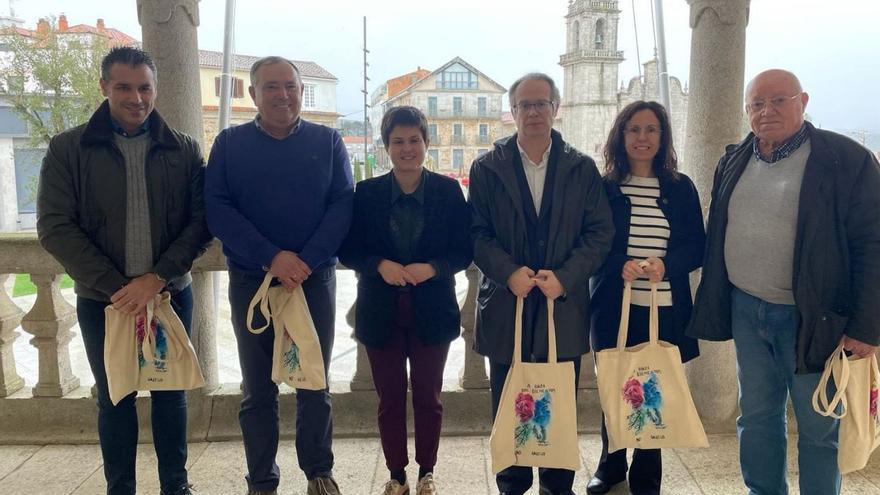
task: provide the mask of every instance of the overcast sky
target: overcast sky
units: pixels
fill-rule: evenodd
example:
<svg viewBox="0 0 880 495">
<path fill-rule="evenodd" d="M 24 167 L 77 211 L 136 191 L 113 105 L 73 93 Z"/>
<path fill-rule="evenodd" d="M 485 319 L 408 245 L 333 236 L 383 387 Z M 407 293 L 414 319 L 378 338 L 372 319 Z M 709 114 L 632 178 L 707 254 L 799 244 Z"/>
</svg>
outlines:
<svg viewBox="0 0 880 495">
<path fill-rule="evenodd" d="M 353 119 L 362 119 L 362 16 L 367 15 L 370 93 L 380 82 L 420 67 L 433 70 L 458 55 L 505 87 L 527 70 L 545 71 L 561 82 L 563 69 L 557 64 L 565 46 L 565 22 L 568 0 L 446 0 L 439 2 L 384 0 L 331 0 L 327 1 L 251 0 L 237 2 L 235 52 L 250 55 L 280 54 L 295 59 L 315 61 L 339 78 L 337 111 Z M 794 71 L 811 97 L 807 110 L 816 125 L 836 130 L 859 129 L 880 132 L 880 0 L 752 0 L 750 20 L 747 31 L 746 80 L 764 68 L 781 67 Z M 94 26 L 96 18 L 104 17 L 106 24 L 141 39 L 134 0 L 112 2 L 93 0 L 12 0 L 13 10 L 32 28 L 40 16 L 66 14 L 71 24 L 86 23 Z M 638 28 L 639 57 L 646 62 L 654 53 L 651 13 L 652 0 L 620 0 L 619 48 L 627 59 L 620 66 L 619 79 L 627 82 L 638 74 L 634 20 Z M 669 74 L 686 82 L 688 78 L 690 42 L 689 7 L 685 0 L 663 0 Z M 199 42 L 202 49 L 222 50 L 225 0 L 201 0 Z M 0 11 L 6 10 L 8 0 L 0 0 Z"/>
</svg>

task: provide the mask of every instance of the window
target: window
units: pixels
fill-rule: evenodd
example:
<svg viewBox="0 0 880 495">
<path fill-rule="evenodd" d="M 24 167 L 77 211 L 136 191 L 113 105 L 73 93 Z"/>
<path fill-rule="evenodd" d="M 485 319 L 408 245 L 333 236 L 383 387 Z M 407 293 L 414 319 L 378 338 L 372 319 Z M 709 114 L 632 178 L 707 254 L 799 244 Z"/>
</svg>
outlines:
<svg viewBox="0 0 880 495">
<path fill-rule="evenodd" d="M 488 115 L 487 108 L 487 97 L 478 97 L 477 102 L 478 117 L 485 117 Z"/>
<path fill-rule="evenodd" d="M 477 76 L 466 68 L 460 64 L 456 63 L 449 67 L 438 76 L 436 80 L 436 85 L 437 89 L 477 89 L 478 85 Z"/>
<path fill-rule="evenodd" d="M 600 19 L 596 22 L 595 31 L 595 50 L 604 49 L 605 31 L 605 23 L 604 19 Z"/>
<path fill-rule="evenodd" d="M 453 116 L 461 116 L 463 113 L 463 104 L 462 97 L 453 97 Z"/>
<path fill-rule="evenodd" d="M 487 153 L 488 153 L 489 150 L 487 149 L 478 149 L 477 153 L 477 157 L 479 157 Z"/>
<path fill-rule="evenodd" d="M 579 49 L 580 27 L 579 21 L 575 20 L 572 26 L 572 51 L 575 51 Z"/>
<path fill-rule="evenodd" d="M 453 168 L 459 169 L 460 172 L 463 167 L 464 161 L 464 155 L 462 149 L 453 149 Z"/>
<path fill-rule="evenodd" d="M 453 124 L 453 136 L 452 138 L 453 144 L 464 144 L 463 128 L 462 124 Z"/>
<path fill-rule="evenodd" d="M 244 98 L 244 82 L 241 78 L 232 77 L 232 98 Z M 218 76 L 214 78 L 215 84 L 215 96 L 220 97 L 221 91 L 221 77 Z"/>
<path fill-rule="evenodd" d="M 303 108 L 316 108 L 315 89 L 315 85 L 311 84 L 304 84 L 303 101 Z"/>
<path fill-rule="evenodd" d="M 428 158 L 427 162 L 428 168 L 432 170 L 436 170 L 439 166 L 439 150 L 435 149 L 430 149 L 432 150 L 428 150 Z"/>
<path fill-rule="evenodd" d="M 428 137 L 430 145 L 435 145 L 439 144 L 439 141 L 437 131 L 437 124 L 428 124 Z"/>
<path fill-rule="evenodd" d="M 486 144 L 489 142 L 488 129 L 488 124 L 480 124 L 479 127 L 478 144 Z"/>
<path fill-rule="evenodd" d="M 437 96 L 428 96 L 428 116 L 437 116 L 438 113 L 437 108 Z"/>
</svg>

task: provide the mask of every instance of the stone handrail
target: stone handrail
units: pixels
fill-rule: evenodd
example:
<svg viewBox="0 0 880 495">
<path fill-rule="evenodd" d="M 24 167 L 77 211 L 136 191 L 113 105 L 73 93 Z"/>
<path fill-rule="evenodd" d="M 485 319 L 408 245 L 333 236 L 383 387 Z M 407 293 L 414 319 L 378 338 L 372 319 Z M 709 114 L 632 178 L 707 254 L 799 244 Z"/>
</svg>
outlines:
<svg viewBox="0 0 880 495">
<path fill-rule="evenodd" d="M 80 386 L 80 381 L 71 370 L 69 344 L 74 335 L 70 330 L 76 324 L 76 311 L 60 294 L 60 283 L 64 268 L 40 246 L 35 234 L 0 234 L 0 397 L 6 397 L 22 389 L 25 383 L 17 373 L 13 345 L 19 334 L 16 330 L 19 326 L 34 338 L 29 342 L 38 349 L 39 375 L 32 392 L 36 397 L 62 397 Z M 193 275 L 194 304 L 192 338 L 206 381 L 205 393 L 210 393 L 219 388 L 216 340 L 216 310 L 213 297 L 213 272 L 226 270 L 226 264 L 220 245 L 215 241 L 205 253 L 194 262 Z M 465 341 L 464 365 L 459 372 L 459 386 L 464 390 L 488 388 L 488 380 L 483 357 L 478 355 L 472 350 L 474 339 L 474 315 L 479 273 L 472 265 L 466 272 L 468 283 L 466 296 L 459 302 L 462 309 L 462 336 Z M 18 307 L 7 292 L 4 283 L 12 274 L 27 273 L 37 288 L 36 302 L 27 313 Z M 349 386 L 352 391 L 373 389 L 372 377 L 364 346 L 358 343 L 356 358 L 356 369 Z M 581 388 L 595 388 L 592 362 L 585 358 L 581 379 Z M 345 308 L 349 325 L 353 327 L 353 308 Z"/>
</svg>

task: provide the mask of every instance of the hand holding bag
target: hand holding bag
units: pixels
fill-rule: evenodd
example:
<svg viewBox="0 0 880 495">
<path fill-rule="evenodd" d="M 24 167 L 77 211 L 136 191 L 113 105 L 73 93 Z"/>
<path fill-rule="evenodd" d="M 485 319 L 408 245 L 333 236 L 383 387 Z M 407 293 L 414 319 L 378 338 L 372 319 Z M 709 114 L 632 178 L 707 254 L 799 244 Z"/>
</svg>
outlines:
<svg viewBox="0 0 880 495">
<path fill-rule="evenodd" d="M 517 301 L 512 364 L 505 381 L 490 438 L 493 473 L 514 465 L 578 470 L 580 466 L 577 430 L 574 366 L 572 362 L 558 363 L 554 317 L 554 300 L 547 298 L 548 324 L 548 363 L 523 363 L 521 357 L 523 299 L 518 297 Z"/>
<path fill-rule="evenodd" d="M 267 272 L 263 282 L 255 294 L 249 306 L 247 314 L 247 325 L 250 333 L 261 334 L 272 323 L 274 329 L 273 358 L 271 379 L 276 383 L 285 383 L 295 388 L 310 390 L 322 390 L 327 388 L 323 357 L 320 344 L 302 288 L 298 286 L 292 291 L 288 291 L 282 286 L 269 287 L 274 276 Z M 266 324 L 259 328 L 253 328 L 253 307 L 258 304 Z"/>
<path fill-rule="evenodd" d="M 630 282 L 625 283 L 616 348 L 596 352 L 597 382 L 609 440 L 609 453 L 624 448 L 651 449 L 655 448 L 708 447 L 708 440 L 692 399 L 677 346 L 659 340 L 659 311 L 657 303 L 657 283 L 651 283 L 651 302 L 649 322 L 649 342 L 626 348 L 629 325 L 629 317 L 632 289 Z"/>
<path fill-rule="evenodd" d="M 876 354 L 864 359 L 856 356 L 847 357 L 842 341 L 826 362 L 822 375 L 813 395 L 813 408 L 819 414 L 840 420 L 838 440 L 838 467 L 842 474 L 860 470 L 866 466 L 872 453 L 880 444 L 880 418 L 878 418 L 878 388 L 880 377 Z M 832 380 L 837 388 L 830 401 L 826 393 Z"/>
<path fill-rule="evenodd" d="M 171 306 L 169 292 L 162 292 L 146 304 L 146 317 L 131 315 L 117 310 L 110 304 L 105 309 L 105 335 L 104 358 L 110 398 L 114 405 L 135 390 L 188 390 L 203 387 L 204 381 L 194 349 L 181 321 Z"/>
</svg>

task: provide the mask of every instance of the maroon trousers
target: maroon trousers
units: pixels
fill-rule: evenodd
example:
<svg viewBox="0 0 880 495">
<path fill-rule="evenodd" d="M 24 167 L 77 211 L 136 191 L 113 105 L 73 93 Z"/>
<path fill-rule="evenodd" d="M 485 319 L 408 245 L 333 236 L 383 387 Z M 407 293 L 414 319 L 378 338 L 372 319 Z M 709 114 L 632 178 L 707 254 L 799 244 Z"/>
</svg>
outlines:
<svg viewBox="0 0 880 495">
<path fill-rule="evenodd" d="M 388 469 L 392 471 L 404 469 L 408 463 L 406 416 L 407 382 L 407 359 L 409 362 L 415 433 L 415 460 L 419 466 L 429 468 L 436 464 L 442 421 L 443 408 L 440 399 L 444 368 L 449 348 L 449 343 L 426 346 L 419 339 L 415 328 L 410 293 L 401 291 L 398 301 L 398 310 L 395 327 L 390 339 L 383 348 L 367 348 L 375 387 L 379 398 L 378 413 L 378 423 L 381 442 Z"/>
</svg>

